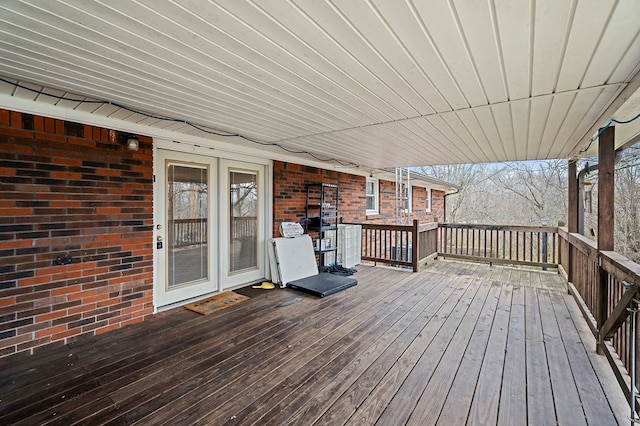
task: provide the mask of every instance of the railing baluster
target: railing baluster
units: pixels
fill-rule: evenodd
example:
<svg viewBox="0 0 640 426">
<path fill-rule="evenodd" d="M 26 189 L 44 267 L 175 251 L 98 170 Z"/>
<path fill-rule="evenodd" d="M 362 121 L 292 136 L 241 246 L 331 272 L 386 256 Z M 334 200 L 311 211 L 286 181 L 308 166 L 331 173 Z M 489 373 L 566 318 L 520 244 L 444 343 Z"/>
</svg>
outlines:
<svg viewBox="0 0 640 426">
<path fill-rule="evenodd" d="M 557 253 L 562 247 L 559 243 L 558 232 L 548 227 L 502 226 L 459 224 L 439 224 L 437 248 L 441 256 L 458 258 L 470 260 L 482 260 L 489 259 L 493 262 L 511 264 L 523 264 L 547 268 L 558 267 L 557 262 L 559 258 Z"/>
</svg>

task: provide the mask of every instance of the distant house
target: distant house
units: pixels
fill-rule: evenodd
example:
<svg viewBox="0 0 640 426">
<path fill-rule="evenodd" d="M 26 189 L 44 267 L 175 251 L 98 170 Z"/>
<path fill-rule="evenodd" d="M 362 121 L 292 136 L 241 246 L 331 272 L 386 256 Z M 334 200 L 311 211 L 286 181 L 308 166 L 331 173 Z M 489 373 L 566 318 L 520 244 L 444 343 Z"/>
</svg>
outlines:
<svg viewBox="0 0 640 426">
<path fill-rule="evenodd" d="M 280 222 L 297 221 L 305 217 L 306 189 L 307 184 L 320 182 L 338 184 L 340 189 L 339 215 L 344 222 L 357 223 L 378 223 L 391 224 L 396 223 L 396 179 L 393 170 L 385 169 L 358 174 L 344 172 L 277 161 L 273 162 L 274 177 L 274 235 L 278 235 L 277 227 Z M 403 195 L 400 208 L 402 223 L 408 223 L 415 219 L 422 223 L 444 220 L 445 195 L 460 190 L 458 186 L 412 171 L 410 177 L 409 184 L 411 191 L 406 190 L 407 180 L 399 182 Z"/>
</svg>

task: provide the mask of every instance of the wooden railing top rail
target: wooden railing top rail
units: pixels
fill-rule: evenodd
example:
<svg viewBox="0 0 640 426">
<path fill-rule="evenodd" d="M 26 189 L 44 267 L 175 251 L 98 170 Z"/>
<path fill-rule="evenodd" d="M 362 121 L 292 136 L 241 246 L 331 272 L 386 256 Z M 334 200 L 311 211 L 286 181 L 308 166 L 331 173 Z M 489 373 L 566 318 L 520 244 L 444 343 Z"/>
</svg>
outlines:
<svg viewBox="0 0 640 426">
<path fill-rule="evenodd" d="M 391 230 L 392 231 L 409 230 L 413 229 L 413 225 L 408 225 L 388 224 L 366 223 L 349 223 L 345 222 L 344 224 L 353 225 L 361 225 L 365 229 Z"/>
<path fill-rule="evenodd" d="M 598 254 L 597 245 L 596 241 L 594 241 L 580 234 L 574 233 L 569 233 L 568 236 L 568 240 L 570 244 L 580 251 L 588 256 L 590 260 L 595 260 Z"/>
<path fill-rule="evenodd" d="M 568 227 L 564 226 L 560 227 L 560 226 L 556 229 L 559 231 L 557 231 L 560 236 L 566 239 L 568 239 L 569 234 Z"/>
<path fill-rule="evenodd" d="M 439 223 L 437 227 L 444 228 L 469 229 L 489 230 L 508 231 L 531 232 L 545 232 L 554 233 L 558 231 L 558 227 L 550 226 L 530 226 L 508 225 L 498 225 L 476 224 L 468 224 L 446 223 Z"/>
<path fill-rule="evenodd" d="M 437 222 L 430 222 L 432 223 L 427 223 L 419 224 L 418 227 L 418 231 L 421 232 L 427 231 L 431 230 L 436 229 L 440 226 L 439 225 Z"/>
<path fill-rule="evenodd" d="M 620 281 L 625 281 L 631 284 L 633 284 L 640 288 L 640 264 L 634 262 L 619 253 L 612 251 L 602 251 L 600 253 L 602 261 L 602 267 L 611 275 L 616 279 Z"/>
<path fill-rule="evenodd" d="M 364 228 L 370 229 L 391 230 L 409 230 L 413 228 L 413 224 L 389 224 L 367 223 L 350 223 L 344 222 L 344 224 L 353 225 L 360 225 Z M 418 225 L 418 231 L 422 232 L 439 228 L 439 223 L 435 222 L 431 222 L 429 223 L 423 223 Z"/>
<path fill-rule="evenodd" d="M 197 218 L 179 219 L 175 219 L 171 222 L 176 223 L 199 223 L 206 222 L 207 220 L 206 216 L 205 218 Z"/>
</svg>

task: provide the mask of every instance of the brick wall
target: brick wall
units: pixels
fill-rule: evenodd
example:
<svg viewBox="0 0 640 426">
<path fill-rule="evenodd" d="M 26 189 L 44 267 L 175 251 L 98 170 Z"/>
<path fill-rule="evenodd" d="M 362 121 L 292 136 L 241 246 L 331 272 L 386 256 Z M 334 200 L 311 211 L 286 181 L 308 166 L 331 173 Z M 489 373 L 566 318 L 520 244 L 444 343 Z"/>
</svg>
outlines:
<svg viewBox="0 0 640 426">
<path fill-rule="evenodd" d="M 444 220 L 444 198 L 445 192 L 443 191 L 432 189 L 431 192 L 431 207 L 430 211 L 426 211 L 426 205 L 427 189 L 420 187 L 414 187 L 412 191 L 412 212 L 414 217 L 420 218 L 421 222 L 435 222 Z"/>
<path fill-rule="evenodd" d="M 63 342 L 81 335 L 97 334 L 140 321 L 152 312 L 153 253 L 152 228 L 152 140 L 140 136 L 140 151 L 132 152 L 125 148 L 126 136 L 112 130 L 4 110 L 0 110 L 0 357 L 29 350 L 54 342 Z"/>
<path fill-rule="evenodd" d="M 282 222 L 294 222 L 306 217 L 306 185 L 310 183 L 330 183 L 339 185 L 340 199 L 339 211 L 345 222 L 358 222 L 366 220 L 365 209 L 366 204 L 365 193 L 365 178 L 345 173 L 278 161 L 273 162 L 273 185 L 274 235 L 279 236 L 278 226 Z"/>
<path fill-rule="evenodd" d="M 273 172 L 274 198 L 273 202 L 274 218 L 274 235 L 279 236 L 278 227 L 279 223 L 285 221 L 298 221 L 306 216 L 306 184 L 320 182 L 338 184 L 340 191 L 339 215 L 343 218 L 343 222 L 360 223 L 395 223 L 395 182 L 379 180 L 379 190 L 380 206 L 378 215 L 366 215 L 366 177 L 278 161 L 274 161 Z M 432 190 L 432 212 L 425 212 L 425 202 L 426 192 L 425 188 L 413 187 L 413 212 L 412 219 L 418 219 L 422 222 L 431 222 L 438 218 L 443 218 L 444 195 L 443 191 Z"/>
</svg>

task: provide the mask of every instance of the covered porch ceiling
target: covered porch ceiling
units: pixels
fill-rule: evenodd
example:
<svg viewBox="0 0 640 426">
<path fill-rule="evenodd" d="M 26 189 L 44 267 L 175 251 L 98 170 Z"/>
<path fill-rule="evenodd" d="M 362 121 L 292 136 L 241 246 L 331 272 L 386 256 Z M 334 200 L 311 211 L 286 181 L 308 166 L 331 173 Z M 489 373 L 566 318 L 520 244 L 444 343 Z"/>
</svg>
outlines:
<svg viewBox="0 0 640 426">
<path fill-rule="evenodd" d="M 236 150 L 257 150 L 274 159 L 282 157 L 338 165 L 356 165 L 369 168 L 564 158 L 593 154 L 594 150 L 583 152 L 598 129 L 612 118 L 626 121 L 640 112 L 640 4 L 637 0 L 454 0 L 445 1 L 347 0 L 252 1 L 152 0 L 65 1 L 5 0 L 0 3 L 0 107 L 109 126 L 113 128 L 177 140 L 186 138 L 199 144 Z M 619 126 L 617 148 L 638 140 L 640 122 Z"/>
</svg>

